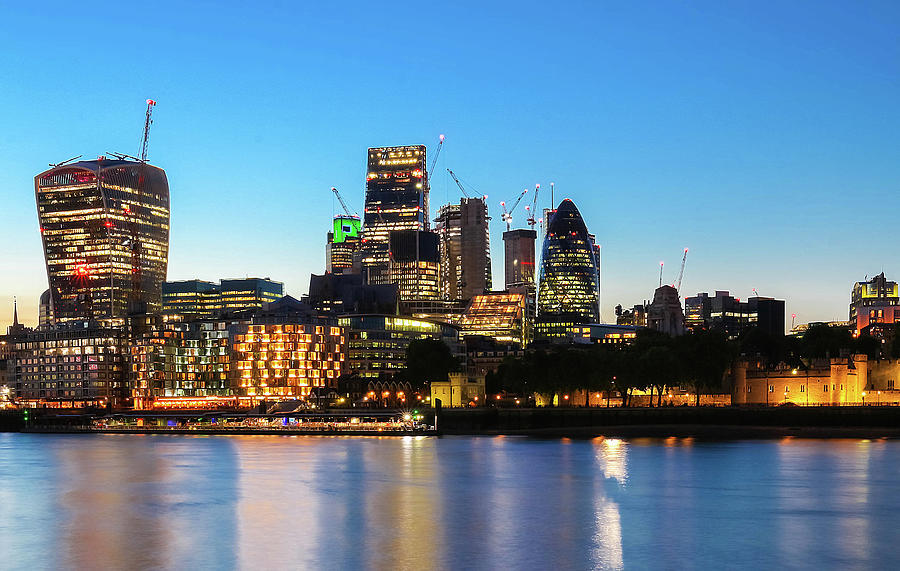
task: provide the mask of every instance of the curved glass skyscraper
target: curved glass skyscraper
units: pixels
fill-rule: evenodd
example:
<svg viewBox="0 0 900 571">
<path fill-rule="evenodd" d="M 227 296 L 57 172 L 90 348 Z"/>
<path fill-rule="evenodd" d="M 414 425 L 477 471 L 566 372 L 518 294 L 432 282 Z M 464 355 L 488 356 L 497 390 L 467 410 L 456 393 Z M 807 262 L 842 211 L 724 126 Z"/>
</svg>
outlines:
<svg viewBox="0 0 900 571">
<path fill-rule="evenodd" d="M 599 294 L 599 274 L 593 238 L 589 233 L 577 208 L 571 200 L 565 198 L 555 212 L 551 213 L 543 246 L 540 269 L 540 278 L 537 303 L 538 319 L 536 326 L 536 337 L 554 337 L 563 336 L 569 325 L 577 323 L 595 323 L 600 321 Z"/>
<path fill-rule="evenodd" d="M 166 277 L 169 239 L 169 190 L 165 171 L 156 167 L 126 160 L 101 159 L 77 162 L 53 168 L 35 176 L 35 194 L 55 321 L 124 318 L 132 307 L 155 312 L 161 309 L 161 286 Z M 138 184 L 141 176 L 145 176 L 143 185 Z"/>
</svg>

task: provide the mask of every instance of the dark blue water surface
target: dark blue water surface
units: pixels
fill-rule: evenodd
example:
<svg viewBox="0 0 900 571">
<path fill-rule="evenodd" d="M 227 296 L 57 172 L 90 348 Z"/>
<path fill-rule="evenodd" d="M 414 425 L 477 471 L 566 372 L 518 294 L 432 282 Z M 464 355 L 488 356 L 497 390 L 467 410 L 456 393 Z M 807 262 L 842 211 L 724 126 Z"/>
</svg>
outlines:
<svg viewBox="0 0 900 571">
<path fill-rule="evenodd" d="M 0 434 L 0 568 L 161 569 L 364 569 L 819 568 L 900 568 L 900 441 L 802 440 L 715 442 L 640 439 L 544 440 L 515 437 L 351 437 L 63 435 Z"/>
</svg>

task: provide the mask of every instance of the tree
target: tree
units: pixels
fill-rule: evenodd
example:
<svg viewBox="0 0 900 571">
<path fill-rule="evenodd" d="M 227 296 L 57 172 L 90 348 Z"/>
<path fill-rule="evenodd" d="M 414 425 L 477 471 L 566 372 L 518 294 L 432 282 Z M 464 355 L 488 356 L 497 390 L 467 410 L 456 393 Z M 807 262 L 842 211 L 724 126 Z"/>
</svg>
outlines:
<svg viewBox="0 0 900 571">
<path fill-rule="evenodd" d="M 431 381 L 446 381 L 450 372 L 458 371 L 460 367 L 459 361 L 452 355 L 448 346 L 441 341 L 432 339 L 412 340 L 407 349 L 405 377 L 409 382 L 420 387 Z"/>
<path fill-rule="evenodd" d="M 686 366 L 685 377 L 696 392 L 696 405 L 699 406 L 701 393 L 722 389 L 724 376 L 732 362 L 733 354 L 728 341 L 720 332 L 710 331 L 684 337 L 682 348 L 681 362 Z"/>
</svg>

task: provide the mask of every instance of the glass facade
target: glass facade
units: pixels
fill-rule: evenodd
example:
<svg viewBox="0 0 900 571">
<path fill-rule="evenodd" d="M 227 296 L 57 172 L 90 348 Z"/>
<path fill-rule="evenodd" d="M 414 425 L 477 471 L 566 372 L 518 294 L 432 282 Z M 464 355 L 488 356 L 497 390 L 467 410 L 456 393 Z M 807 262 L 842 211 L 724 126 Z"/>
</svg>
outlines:
<svg viewBox="0 0 900 571">
<path fill-rule="evenodd" d="M 335 216 L 333 223 L 333 230 L 327 234 L 326 255 L 326 272 L 338 274 L 349 273 L 353 271 L 355 259 L 361 245 L 361 222 L 358 217 L 348 216 Z"/>
<path fill-rule="evenodd" d="M 233 312 L 261 308 L 263 304 L 276 301 L 284 297 L 284 288 L 283 283 L 264 278 L 249 278 L 245 279 L 229 279 L 220 281 L 220 290 L 222 310 L 226 312 Z"/>
<path fill-rule="evenodd" d="M 300 399 L 308 396 L 312 387 L 335 387 L 338 379 L 344 370 L 346 335 L 342 327 L 327 325 L 286 323 L 282 324 L 258 324 L 246 325 L 234 334 L 233 376 L 235 389 L 242 396 L 291 398 Z"/>
<path fill-rule="evenodd" d="M 565 199 L 553 214 L 549 222 L 542 252 L 538 298 L 538 320 L 548 321 L 595 323 L 600 320 L 599 297 L 599 274 L 593 241 L 589 235 L 580 213 L 571 200 Z M 555 318 L 560 316 L 572 316 L 563 320 Z"/>
<path fill-rule="evenodd" d="M 347 360 L 350 372 L 366 379 L 393 378 L 397 371 L 405 367 L 407 347 L 412 340 L 421 339 L 432 339 L 444 341 L 450 348 L 454 355 L 463 356 L 464 352 L 459 340 L 459 329 L 448 324 L 421 319 L 383 315 L 356 315 L 339 318 L 339 324 L 348 330 Z"/>
<path fill-rule="evenodd" d="M 35 191 L 43 248 L 56 321 L 124 318 L 132 306 L 144 307 L 151 312 L 159 311 L 161 304 L 161 286 L 166 277 L 169 235 L 169 191 L 165 171 L 154 166 L 123 160 L 101 160 L 83 161 L 53 168 L 35 176 Z"/>
<path fill-rule="evenodd" d="M 527 321 L 527 308 L 526 295 L 522 293 L 492 293 L 474 296 L 459 323 L 464 336 L 475 335 L 489 337 L 501 342 L 513 342 L 523 346 L 529 341 L 530 333 Z"/>
<path fill-rule="evenodd" d="M 390 236 L 390 252 L 388 282 L 398 286 L 400 301 L 421 300 L 435 300 L 440 298 L 440 259 L 438 241 L 438 237 L 434 232 L 414 231 L 391 231 Z"/>
<path fill-rule="evenodd" d="M 387 283 L 377 277 L 388 272 L 389 252 L 389 235 L 392 230 L 429 230 L 428 203 L 429 186 L 427 178 L 426 149 L 424 145 L 370 148 L 368 154 L 363 232 L 364 244 L 361 264 L 372 283 Z"/>
</svg>

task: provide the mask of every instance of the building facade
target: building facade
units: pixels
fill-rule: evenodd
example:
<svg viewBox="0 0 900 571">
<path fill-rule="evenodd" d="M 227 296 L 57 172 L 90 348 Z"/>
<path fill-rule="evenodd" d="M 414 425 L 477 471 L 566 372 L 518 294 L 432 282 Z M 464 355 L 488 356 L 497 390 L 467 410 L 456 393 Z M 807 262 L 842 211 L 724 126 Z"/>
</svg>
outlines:
<svg viewBox="0 0 900 571">
<path fill-rule="evenodd" d="M 390 232 L 399 230 L 424 231 L 429 230 L 429 216 L 428 205 L 429 187 L 426 162 L 426 147 L 422 145 L 369 148 L 368 152 L 365 205 L 363 223 L 363 243 L 361 253 L 361 268 L 371 283 L 386 283 L 383 275 L 389 271 Z"/>
<path fill-rule="evenodd" d="M 536 289 L 535 274 L 535 245 L 537 234 L 535 230 L 518 229 L 503 232 L 505 259 L 505 289 L 510 290 L 524 287 L 533 296 Z"/>
<path fill-rule="evenodd" d="M 35 176 L 35 193 L 43 248 L 55 320 L 123 319 L 130 311 L 158 311 L 161 307 L 161 286 L 166 277 L 169 241 L 169 190 L 165 172 L 157 167 L 127 160 L 107 160 L 102 157 L 93 161 L 82 161 L 52 168 Z"/>
<path fill-rule="evenodd" d="M 188 280 L 162 283 L 162 294 L 163 302 L 162 313 L 169 315 L 180 314 L 203 318 L 256 310 L 262 308 L 264 304 L 275 302 L 284 296 L 284 288 L 282 283 L 266 278 L 222 279 L 218 284 L 202 280 Z"/>
<path fill-rule="evenodd" d="M 855 283 L 852 290 L 849 314 L 851 323 L 858 335 L 867 328 L 876 324 L 892 324 L 900 322 L 900 292 L 897 282 L 887 280 L 883 272 L 868 281 Z"/>
<path fill-rule="evenodd" d="M 332 231 L 327 234 L 326 255 L 326 272 L 335 274 L 354 273 L 359 273 L 359 253 L 361 245 L 361 234 L 362 224 L 359 218 L 355 216 L 342 215 L 334 217 Z"/>
<path fill-rule="evenodd" d="M 537 304 L 537 319 L 535 325 L 535 338 L 543 340 L 554 338 L 565 339 L 574 325 L 581 323 L 595 323 L 600 321 L 599 293 L 600 287 L 594 240 L 590 236 L 579 211 L 571 200 L 565 199 L 551 215 L 542 253 Z"/>
<path fill-rule="evenodd" d="M 434 232 L 406 230 L 390 232 L 389 252 L 390 256 L 389 263 L 388 283 L 397 285 L 401 301 L 422 300 L 440 300 L 440 259 L 438 237 Z M 385 283 L 380 281 L 374 282 L 370 280 L 370 283 Z"/>
<path fill-rule="evenodd" d="M 468 300 L 491 289 L 492 282 L 489 231 L 489 219 L 487 206 L 484 198 L 462 198 L 459 204 L 448 204 L 441 207 L 435 220 L 435 231 L 439 238 L 439 244 L 441 268 L 441 295 L 446 300 Z"/>
<path fill-rule="evenodd" d="M 339 324 L 347 330 L 349 338 L 347 349 L 348 372 L 364 379 L 389 379 L 394 377 L 399 370 L 405 368 L 406 354 L 409 343 L 414 340 L 429 339 L 439 340 L 447 344 L 453 354 L 462 358 L 465 350 L 461 344 L 459 328 L 446 323 L 421 319 L 389 315 L 376 315 L 371 314 L 339 317 Z"/>
<path fill-rule="evenodd" d="M 734 297 L 727 291 L 716 291 L 714 297 L 704 292 L 685 299 L 685 325 L 694 331 L 705 330 L 718 330 L 731 339 L 737 338 L 746 331 L 757 327 L 772 336 L 783 336 L 785 332 L 785 301 L 767 297 L 752 297 L 744 301 Z"/>
<path fill-rule="evenodd" d="M 464 336 L 470 335 L 488 337 L 500 342 L 517 344 L 522 347 L 531 341 L 531 330 L 528 318 L 526 297 L 525 293 L 492 292 L 474 296 L 458 323 Z"/>
<path fill-rule="evenodd" d="M 664 285 L 655 290 L 653 299 L 648 309 L 647 318 L 647 324 L 649 328 L 672 336 L 681 335 L 685 332 L 684 316 L 678 292 L 674 286 Z"/>
<path fill-rule="evenodd" d="M 49 329 L 31 331 L 14 340 L 16 395 L 19 403 L 27 407 L 41 406 L 54 408 L 115 407 L 130 405 L 125 373 L 127 342 L 123 327 L 110 327 L 93 322 L 73 322 L 62 323 Z"/>
</svg>

